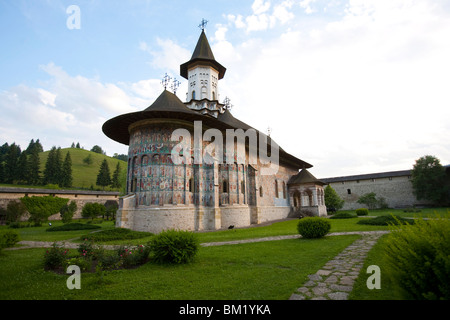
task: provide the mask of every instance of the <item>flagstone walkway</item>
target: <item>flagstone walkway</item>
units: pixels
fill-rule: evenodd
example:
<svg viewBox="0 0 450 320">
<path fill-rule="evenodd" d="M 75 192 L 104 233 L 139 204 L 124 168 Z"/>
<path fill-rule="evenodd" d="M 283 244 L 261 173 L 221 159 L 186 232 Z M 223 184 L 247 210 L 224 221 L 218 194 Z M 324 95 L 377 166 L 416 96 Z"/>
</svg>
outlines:
<svg viewBox="0 0 450 320">
<path fill-rule="evenodd" d="M 359 274 L 367 254 L 380 237 L 389 231 L 378 231 L 374 232 L 359 232 L 363 237 L 354 242 L 334 258 L 326 263 L 322 268 L 315 273 L 308 276 L 308 281 L 301 287 L 297 289 L 297 293 L 292 294 L 289 300 L 303 300 L 307 299 L 314 300 L 347 300 L 349 293 L 353 290 L 353 285 Z"/>
</svg>

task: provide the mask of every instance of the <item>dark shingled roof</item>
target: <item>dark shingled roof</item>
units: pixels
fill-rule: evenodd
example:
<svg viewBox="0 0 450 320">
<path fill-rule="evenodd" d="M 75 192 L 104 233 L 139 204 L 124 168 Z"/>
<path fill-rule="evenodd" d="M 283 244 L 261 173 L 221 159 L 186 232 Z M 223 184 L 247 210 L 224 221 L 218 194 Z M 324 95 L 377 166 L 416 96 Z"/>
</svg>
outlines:
<svg viewBox="0 0 450 320">
<path fill-rule="evenodd" d="M 195 64 L 199 64 L 211 66 L 219 72 L 219 79 L 223 78 L 226 71 L 226 68 L 216 61 L 213 54 L 206 36 L 203 29 L 190 60 L 180 66 L 180 75 L 188 80 L 188 70 L 190 66 L 194 66 Z"/>
<path fill-rule="evenodd" d="M 308 170 L 304 169 L 302 169 L 299 173 L 294 176 L 291 177 L 288 182 L 288 185 L 301 184 L 311 183 L 323 185 L 327 184 L 313 176 Z"/>
</svg>

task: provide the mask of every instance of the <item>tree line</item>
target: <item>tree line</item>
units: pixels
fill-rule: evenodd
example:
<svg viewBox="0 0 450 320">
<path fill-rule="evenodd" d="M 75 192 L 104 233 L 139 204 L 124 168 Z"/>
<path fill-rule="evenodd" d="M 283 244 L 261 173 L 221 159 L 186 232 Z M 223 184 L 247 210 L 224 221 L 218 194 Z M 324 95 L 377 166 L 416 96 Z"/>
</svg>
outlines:
<svg viewBox="0 0 450 320">
<path fill-rule="evenodd" d="M 40 171 L 40 161 L 39 153 L 44 151 L 38 138 L 35 142 L 33 138 L 26 149 L 22 151 L 19 145 L 6 143 L 0 146 L 0 183 L 11 184 L 38 185 L 56 185 L 59 187 L 68 188 L 72 187 L 73 181 L 72 162 L 69 150 L 64 156 L 60 147 L 53 146 L 49 152 L 43 172 Z M 112 177 L 106 159 L 102 163 L 98 174 L 96 184 L 103 187 L 110 186 L 113 188 L 120 188 L 120 163 L 118 162 Z M 105 154 L 101 147 L 96 145 L 90 150 L 101 154 Z M 124 155 L 115 154 L 113 158 L 122 159 Z M 78 142 L 75 146 L 73 142 L 72 147 L 81 148 Z"/>
</svg>

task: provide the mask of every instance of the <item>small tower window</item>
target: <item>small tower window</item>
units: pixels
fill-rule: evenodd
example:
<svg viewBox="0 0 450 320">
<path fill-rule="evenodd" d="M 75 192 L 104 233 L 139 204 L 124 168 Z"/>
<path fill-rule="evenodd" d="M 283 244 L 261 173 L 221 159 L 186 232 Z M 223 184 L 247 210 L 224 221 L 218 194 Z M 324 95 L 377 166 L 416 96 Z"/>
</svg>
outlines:
<svg viewBox="0 0 450 320">
<path fill-rule="evenodd" d="M 216 100 L 215 93 L 216 92 L 212 91 L 212 100 Z"/>
<path fill-rule="evenodd" d="M 196 96 L 195 91 L 194 89 L 192 92 L 192 99 L 195 100 Z"/>
</svg>

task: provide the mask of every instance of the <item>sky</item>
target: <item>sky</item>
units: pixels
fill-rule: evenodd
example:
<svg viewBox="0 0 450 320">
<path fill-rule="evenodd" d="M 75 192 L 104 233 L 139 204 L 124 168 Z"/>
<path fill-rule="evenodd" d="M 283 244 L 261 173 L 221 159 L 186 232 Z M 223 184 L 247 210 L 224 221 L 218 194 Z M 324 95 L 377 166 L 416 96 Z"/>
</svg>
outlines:
<svg viewBox="0 0 450 320">
<path fill-rule="evenodd" d="M 450 0 L 194 0 L 188 1 L 124 0 L 0 0 L 0 145 L 14 142 L 25 149 L 31 139 L 39 139 L 46 151 L 53 146 L 68 147 L 74 142 L 89 150 L 95 145 L 101 146 L 108 155 L 128 153 L 128 147 L 105 137 L 101 128 L 105 121 L 121 114 L 144 110 L 164 91 L 160 81 L 166 73 L 182 83 L 176 94 L 182 101 L 186 101 L 187 81 L 179 75 L 179 66 L 190 59 L 201 31 L 199 24 L 203 18 L 208 21 L 205 31 L 217 61 L 227 68 L 225 76 L 219 83 L 219 101 L 229 98 L 233 106 L 231 112 L 235 117 L 259 130 L 268 133 L 287 152 L 313 165 L 309 172 L 320 178 L 411 169 L 417 159 L 425 155 L 434 155 L 445 165 L 450 163 Z"/>
</svg>

